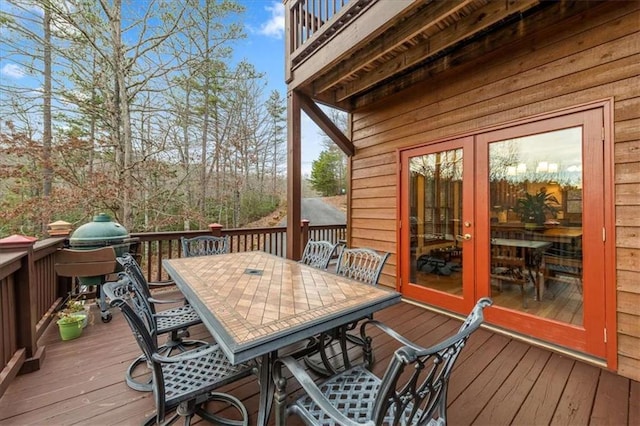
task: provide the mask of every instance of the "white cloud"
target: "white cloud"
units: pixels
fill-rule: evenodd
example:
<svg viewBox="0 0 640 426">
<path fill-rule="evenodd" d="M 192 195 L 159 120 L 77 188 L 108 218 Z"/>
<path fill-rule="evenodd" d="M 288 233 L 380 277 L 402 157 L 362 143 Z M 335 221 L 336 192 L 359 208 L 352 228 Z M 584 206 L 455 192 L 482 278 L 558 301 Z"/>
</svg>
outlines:
<svg viewBox="0 0 640 426">
<path fill-rule="evenodd" d="M 284 4 L 280 2 L 272 2 L 270 6 L 266 6 L 265 9 L 270 12 L 271 15 L 269 19 L 260 26 L 259 33 L 263 35 L 280 39 L 283 37 L 285 24 L 285 11 Z"/>
<path fill-rule="evenodd" d="M 24 77 L 26 74 L 24 68 L 16 64 L 10 63 L 4 65 L 0 70 L 0 74 L 9 77 L 18 79 Z"/>
</svg>

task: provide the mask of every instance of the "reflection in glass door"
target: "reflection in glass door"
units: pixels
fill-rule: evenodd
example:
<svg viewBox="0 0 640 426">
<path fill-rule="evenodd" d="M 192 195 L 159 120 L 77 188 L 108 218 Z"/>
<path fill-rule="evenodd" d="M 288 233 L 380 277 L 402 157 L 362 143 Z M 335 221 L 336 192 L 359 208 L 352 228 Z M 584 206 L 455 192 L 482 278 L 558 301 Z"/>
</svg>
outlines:
<svg viewBox="0 0 640 426">
<path fill-rule="evenodd" d="M 607 224 L 603 199 L 611 195 L 605 192 L 606 186 L 603 109 L 593 108 L 523 122 L 454 140 L 417 147 L 401 152 L 402 187 L 400 231 L 400 286 L 403 296 L 464 315 L 478 298 L 490 295 L 495 305 L 484 314 L 488 322 L 504 329 L 602 358 L 607 350 L 605 325 L 606 317 L 606 274 L 613 247 L 607 240 Z"/>
<path fill-rule="evenodd" d="M 464 142 L 470 143 L 471 138 L 443 143 L 423 149 L 403 153 L 403 165 L 408 171 L 406 183 L 408 189 L 404 220 L 409 223 L 407 240 L 409 245 L 406 255 L 409 259 L 405 266 L 408 270 L 409 284 L 404 293 L 409 296 L 436 301 L 443 307 L 463 310 L 472 303 L 473 285 L 464 286 L 463 259 L 470 258 L 468 250 L 463 256 L 463 249 L 469 248 L 467 243 L 471 238 L 471 223 L 463 219 L 465 211 L 472 211 L 469 204 L 465 204 L 466 200 L 463 184 L 463 174 L 469 173 L 469 160 L 464 157 Z"/>
<path fill-rule="evenodd" d="M 490 294 L 496 305 L 537 316 L 578 326 L 583 326 L 582 266 L 582 186 L 582 127 L 576 127 L 494 142 L 489 144 L 490 216 Z"/>
<path fill-rule="evenodd" d="M 603 110 L 596 108 L 551 117 L 478 134 L 476 138 L 477 177 L 476 186 L 476 252 L 481 254 L 476 266 L 478 295 L 491 295 L 495 305 L 485 318 L 496 325 L 530 336 L 600 357 L 606 353 L 605 309 L 606 297 L 606 249 L 605 192 Z"/>
</svg>

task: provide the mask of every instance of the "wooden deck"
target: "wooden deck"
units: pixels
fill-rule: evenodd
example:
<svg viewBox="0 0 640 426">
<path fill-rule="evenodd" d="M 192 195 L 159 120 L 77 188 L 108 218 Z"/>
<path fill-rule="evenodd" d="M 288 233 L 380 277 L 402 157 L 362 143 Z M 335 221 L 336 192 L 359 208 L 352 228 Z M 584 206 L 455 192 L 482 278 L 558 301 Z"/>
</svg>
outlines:
<svg viewBox="0 0 640 426">
<path fill-rule="evenodd" d="M 640 424 L 640 384 L 596 367 L 484 330 L 480 330 L 472 336 L 458 361 L 451 380 L 448 399 L 449 425 L 477 424 L 482 425 L 514 424 L 607 425 Z M 79 339 L 61 342 L 55 323 L 48 329 L 42 338 L 46 348 L 46 359 L 41 370 L 16 378 L 0 401 L 0 424 L 16 425 L 121 424 L 139 424 L 155 410 L 152 394 L 133 391 L 124 384 L 123 375 L 128 364 L 140 352 L 120 312 L 114 312 L 113 322 L 106 324 L 100 323 L 99 314 L 94 308 L 93 320 Z M 453 333 L 460 322 L 407 303 L 402 303 L 379 312 L 376 317 L 419 344 L 430 345 Z M 258 399 L 258 388 L 254 377 L 250 377 L 225 389 L 244 400 L 254 422 Z M 395 346 L 386 336 L 380 335 L 374 339 L 377 373 L 382 373 Z M 208 335 L 202 326 L 192 329 L 191 336 L 198 339 Z M 295 392 L 301 392 L 294 380 L 288 382 Z M 301 424 L 297 418 L 291 418 L 289 424 Z"/>
</svg>

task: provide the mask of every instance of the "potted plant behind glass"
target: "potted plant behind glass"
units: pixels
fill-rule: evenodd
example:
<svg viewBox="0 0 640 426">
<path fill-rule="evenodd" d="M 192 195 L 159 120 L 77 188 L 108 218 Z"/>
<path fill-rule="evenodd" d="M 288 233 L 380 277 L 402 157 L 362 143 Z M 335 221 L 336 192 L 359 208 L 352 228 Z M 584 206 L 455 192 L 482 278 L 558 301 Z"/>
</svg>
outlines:
<svg viewBox="0 0 640 426">
<path fill-rule="evenodd" d="M 519 214 L 521 220 L 525 225 L 525 229 L 536 229 L 544 225 L 547 213 L 555 218 L 560 205 L 556 197 L 548 193 L 544 187 L 534 194 L 525 193 L 523 197 L 518 199 L 514 208 L 514 211 Z"/>
</svg>

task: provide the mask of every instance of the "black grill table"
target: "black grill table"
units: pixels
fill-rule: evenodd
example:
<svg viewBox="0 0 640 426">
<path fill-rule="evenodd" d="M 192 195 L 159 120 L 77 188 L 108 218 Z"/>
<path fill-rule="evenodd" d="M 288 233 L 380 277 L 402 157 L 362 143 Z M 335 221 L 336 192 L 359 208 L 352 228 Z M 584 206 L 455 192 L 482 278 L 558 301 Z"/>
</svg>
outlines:
<svg viewBox="0 0 640 426">
<path fill-rule="evenodd" d="M 201 318 L 233 365 L 255 359 L 259 360 L 260 405 L 256 424 L 265 425 L 269 419 L 274 393 L 272 370 L 280 349 L 343 325 L 353 322 L 400 301 L 401 294 L 384 287 L 375 287 L 286 259 L 262 252 L 250 252 L 163 260 L 163 266 Z"/>
</svg>

